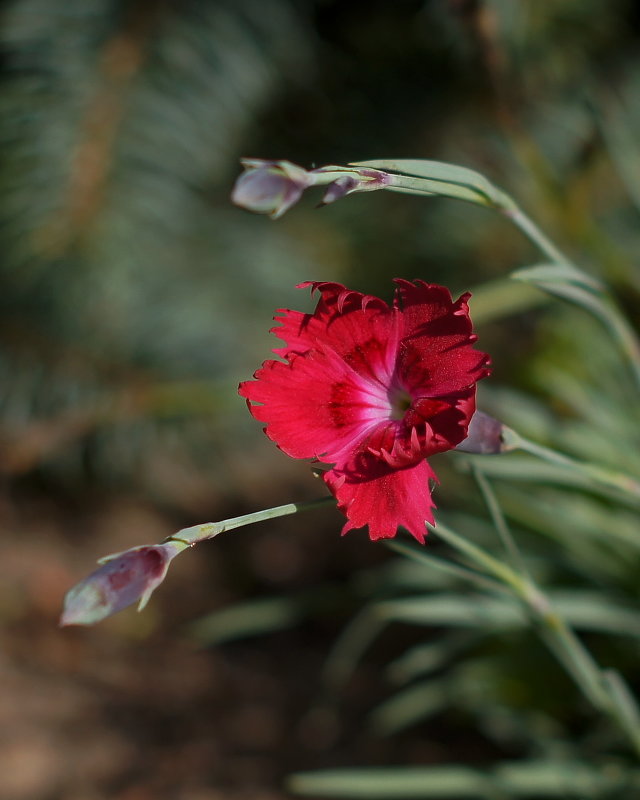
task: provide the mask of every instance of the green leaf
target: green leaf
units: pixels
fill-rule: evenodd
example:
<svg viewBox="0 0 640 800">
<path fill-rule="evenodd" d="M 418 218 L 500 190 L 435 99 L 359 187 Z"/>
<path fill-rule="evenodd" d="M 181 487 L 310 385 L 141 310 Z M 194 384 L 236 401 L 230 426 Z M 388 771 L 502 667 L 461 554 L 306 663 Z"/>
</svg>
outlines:
<svg viewBox="0 0 640 800">
<path fill-rule="evenodd" d="M 454 800 L 495 800 L 499 798 L 556 798 L 563 800 L 574 797 L 584 800 L 610 800 L 616 792 L 627 792 L 618 796 L 631 798 L 640 787 L 640 770 L 625 771 L 616 764 L 604 765 L 593 765 L 582 762 L 540 760 L 499 764 L 485 772 L 456 764 L 432 767 L 403 767 L 329 770 L 294 774 L 288 780 L 289 791 L 306 796 L 348 798 L 372 800 Z"/>
<path fill-rule="evenodd" d="M 640 344 L 631 326 L 621 312 L 598 284 L 594 285 L 593 280 L 583 272 L 567 264 L 551 265 L 546 264 L 518 270 L 510 274 L 513 279 L 534 284 L 542 290 L 573 303 L 588 311 L 601 321 L 629 359 L 636 375 L 640 381 Z"/>
<path fill-rule="evenodd" d="M 534 287 L 521 282 L 517 283 L 510 279 L 498 279 L 471 288 L 470 309 L 475 326 L 521 313 L 537 307 L 543 306 L 550 302 L 548 298 Z"/>
<path fill-rule="evenodd" d="M 325 681 L 331 689 L 335 691 L 346 683 L 355 669 L 357 664 L 366 650 L 380 634 L 388 622 L 377 615 L 372 607 L 368 605 L 344 629 L 336 641 L 326 661 L 325 668 Z"/>
<path fill-rule="evenodd" d="M 576 465 L 564 465 L 548 463 L 529 456 L 523 456 L 513 453 L 493 457 L 477 456 L 464 454 L 464 461 L 478 461 L 485 475 L 512 481 L 525 481 L 584 489 L 605 497 L 613 498 L 619 502 L 636 508 L 640 503 L 640 496 L 633 492 L 626 492 L 618 489 L 610 482 L 605 483 L 587 473 L 587 469 L 576 469 Z M 584 465 L 595 471 L 599 468 L 595 465 Z M 607 471 L 598 471 L 598 478 Z M 460 459 L 462 464 L 462 453 Z"/>
<path fill-rule="evenodd" d="M 512 279 L 541 286 L 560 284 L 577 287 L 600 294 L 604 292 L 604 286 L 598 281 L 573 265 L 565 263 L 559 264 L 542 263 L 513 271 L 510 276 Z"/>
<path fill-rule="evenodd" d="M 374 608 L 382 619 L 431 626 L 454 626 L 491 629 L 508 629 L 522 626 L 525 622 L 524 612 L 512 601 L 505 602 L 491 597 L 479 595 L 465 596 L 458 594 L 429 594 L 421 596 L 411 597 L 378 603 Z"/>
<path fill-rule="evenodd" d="M 382 735 L 390 735 L 406 728 L 415 723 L 432 717 L 449 707 L 450 703 L 449 690 L 451 683 L 448 679 L 422 681 L 398 692 L 377 707 L 370 715 L 370 720 L 376 731 Z"/>
<path fill-rule="evenodd" d="M 439 161 L 407 159 L 391 160 L 382 159 L 359 162 L 353 162 L 351 166 L 367 167 L 395 173 L 399 176 L 399 181 L 389 188 L 396 191 L 410 190 L 414 192 L 422 186 L 425 192 L 465 200 L 481 205 L 506 209 L 513 207 L 513 201 L 481 174 L 467 168 Z"/>
<path fill-rule="evenodd" d="M 479 595 L 441 594 L 428 594 L 421 596 L 411 597 L 378 603 L 374 608 L 383 619 L 423 625 L 436 625 L 496 629 L 501 630 L 521 627 L 529 624 L 526 610 L 511 599 Z M 598 593 L 578 590 L 547 591 L 547 596 L 559 615 L 570 625 L 582 630 L 610 633 L 640 638 L 640 614 L 632 609 L 608 601 Z"/>
<path fill-rule="evenodd" d="M 297 624 L 303 616 L 305 610 L 292 598 L 277 598 L 264 598 L 236 605 L 210 614 L 192 624 L 189 629 L 192 635 L 203 644 L 211 645 L 246 637 L 260 635 L 290 628 Z"/>
<path fill-rule="evenodd" d="M 419 644 L 410 648 L 388 666 L 388 674 L 391 681 L 397 684 L 406 683 L 418 677 L 427 675 L 439 669 L 449 662 L 453 657 L 469 647 L 479 638 L 472 634 L 456 632 L 447 636 L 441 636 L 437 640 Z"/>
</svg>

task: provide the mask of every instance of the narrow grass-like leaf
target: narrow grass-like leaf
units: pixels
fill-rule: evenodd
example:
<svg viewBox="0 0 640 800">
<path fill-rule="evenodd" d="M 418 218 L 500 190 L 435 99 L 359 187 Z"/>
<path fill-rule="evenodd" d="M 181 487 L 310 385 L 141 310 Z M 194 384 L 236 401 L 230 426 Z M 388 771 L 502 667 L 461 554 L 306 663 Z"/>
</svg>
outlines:
<svg viewBox="0 0 640 800">
<path fill-rule="evenodd" d="M 429 718 L 445 710 L 450 704 L 449 690 L 451 682 L 448 678 L 425 681 L 410 686 L 398 692 L 377 707 L 370 715 L 370 720 L 376 732 L 382 735 L 390 735 L 398 732 L 418 722 Z"/>
<path fill-rule="evenodd" d="M 622 495 L 627 495 L 636 503 L 640 504 L 640 481 L 633 476 L 608 467 L 586 461 L 580 461 L 572 458 L 562 453 L 536 443 L 520 435 L 504 425 L 502 436 L 506 447 L 510 449 L 519 449 L 534 455 L 551 464 L 566 467 L 577 473 L 584 475 L 593 483 L 594 487 L 601 485 L 612 489 Z"/>
<path fill-rule="evenodd" d="M 599 294 L 603 293 L 605 287 L 599 281 L 573 265 L 568 263 L 556 264 L 543 263 L 521 268 L 511 273 L 511 278 L 520 281 L 537 285 L 548 284 L 564 284 L 576 287 Z"/>
<path fill-rule="evenodd" d="M 409 649 L 391 663 L 388 668 L 388 674 L 391 681 L 397 684 L 405 683 L 438 670 L 446 664 L 456 655 L 472 646 L 479 639 L 476 635 L 465 632 L 456 632 L 452 634 L 440 636 L 437 640 L 425 643 L 421 643 Z"/>
<path fill-rule="evenodd" d="M 235 605 L 210 614 L 198 620 L 190 626 L 190 632 L 194 638 L 207 646 L 242 638 L 260 635 L 290 628 L 297 624 L 304 614 L 304 608 L 293 598 L 273 597 L 275 598 L 264 598 Z"/>
<path fill-rule="evenodd" d="M 603 90 L 594 99 L 595 118 L 599 125 L 606 148 L 616 170 L 617 175 L 627 190 L 629 196 L 636 208 L 640 213 L 640 148 L 638 147 L 637 134 L 623 105 L 613 93 Z"/>
<path fill-rule="evenodd" d="M 503 587 L 499 583 L 476 571 L 431 554 L 410 544 L 400 541 L 393 541 L 388 543 L 389 548 L 424 566 L 444 573 L 451 578 L 457 578 L 494 591 L 501 591 Z"/>
<path fill-rule="evenodd" d="M 482 205 L 490 205 L 485 197 L 477 192 L 465 186 L 403 175 L 393 175 L 393 183 L 384 188 L 394 192 L 426 196 L 441 196 Z"/>
<path fill-rule="evenodd" d="M 478 595 L 468 596 L 449 594 L 430 594 L 421 596 L 385 601 L 373 607 L 383 619 L 423 625 L 455 626 L 499 630 L 521 627 L 528 624 L 528 617 L 524 608 L 511 599 Z M 580 590 L 546 591 L 548 599 L 561 617 L 570 625 L 579 629 L 640 638 L 640 614 L 634 610 L 606 600 L 599 593 Z"/>
<path fill-rule="evenodd" d="M 474 323 L 480 325 L 527 311 L 533 308 L 542 306 L 550 302 L 548 297 L 535 288 L 522 282 L 518 282 L 508 279 L 502 279 L 489 282 L 471 288 L 471 295 L 470 306 Z"/>
<path fill-rule="evenodd" d="M 640 770 L 622 771 L 617 764 L 593 765 L 580 761 L 554 761 L 539 760 L 499 764 L 486 771 L 477 770 L 457 764 L 443 766 L 340 769 L 293 774 L 288 781 L 288 789 L 297 795 L 361 800 L 494 800 L 505 798 L 545 798 L 593 800 L 610 800 L 614 797 L 633 798 L 640 789 Z"/>
<path fill-rule="evenodd" d="M 384 620 L 432 626 L 456 626 L 475 629 L 481 628 L 492 630 L 498 629 L 502 630 L 520 627 L 526 623 L 526 618 L 521 608 L 512 601 L 505 601 L 491 597 L 479 595 L 465 596 L 458 594 L 429 594 L 421 596 L 405 598 L 381 602 L 374 606 L 376 613 Z"/>
<path fill-rule="evenodd" d="M 622 559 L 637 558 L 640 547 L 640 532 L 636 513 L 618 509 L 614 515 L 608 506 L 587 495 L 579 495 L 552 488 L 540 489 L 534 497 L 519 488 L 509 486 L 501 492 L 501 502 L 507 513 L 515 520 L 557 540 L 569 540 L 579 547 L 586 547 L 588 543 L 595 543 L 599 546 L 597 551 L 601 557 L 604 549 L 611 549 Z"/>
<path fill-rule="evenodd" d="M 480 460 L 480 465 L 485 475 L 512 481 L 524 481 L 576 488 L 586 490 L 604 497 L 611 498 L 633 507 L 640 507 L 640 496 L 620 490 L 608 483 L 598 482 L 584 471 L 577 471 L 570 466 L 546 463 L 530 457 L 510 453 L 499 457 L 474 456 L 465 454 L 464 459 L 469 461 Z"/>
<path fill-rule="evenodd" d="M 335 691 L 346 684 L 366 650 L 379 635 L 388 622 L 373 611 L 372 607 L 366 607 L 361 613 L 354 618 L 337 639 L 326 661 L 324 671 L 324 679 L 330 690 Z"/>
<path fill-rule="evenodd" d="M 374 160 L 354 163 L 353 166 L 367 167 L 396 173 L 404 178 L 414 177 L 423 181 L 426 188 L 433 193 L 465 200 L 482 205 L 500 208 L 511 208 L 513 201 L 481 174 L 467 168 L 439 161 L 408 159 L 391 160 Z M 400 190 L 397 183 L 392 189 Z"/>
<path fill-rule="evenodd" d="M 550 265 L 534 267 L 516 271 L 510 276 L 514 279 L 534 284 L 542 290 L 582 307 L 601 321 L 626 355 L 637 379 L 640 383 L 640 343 L 628 321 L 605 293 L 594 291 L 588 276 L 565 263 L 564 267 L 573 278 L 558 279 L 554 277 L 555 265 Z M 582 277 L 582 281 L 576 278 L 576 273 Z"/>
</svg>

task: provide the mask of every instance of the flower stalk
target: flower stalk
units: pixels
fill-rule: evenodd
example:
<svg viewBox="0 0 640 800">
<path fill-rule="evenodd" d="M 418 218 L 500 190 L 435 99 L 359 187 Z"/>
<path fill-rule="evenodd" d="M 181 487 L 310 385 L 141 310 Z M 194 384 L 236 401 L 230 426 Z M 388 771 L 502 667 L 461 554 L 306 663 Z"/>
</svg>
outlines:
<svg viewBox="0 0 640 800">
<path fill-rule="evenodd" d="M 627 359 L 636 381 L 640 387 L 640 343 L 637 335 L 608 292 L 599 286 L 593 294 L 571 291 L 570 281 L 563 272 L 568 268 L 586 284 L 594 284 L 593 280 L 569 259 L 507 193 L 497 187 L 481 174 L 469 169 L 438 161 L 402 159 L 355 162 L 345 167 L 332 165 L 308 171 L 287 162 L 253 160 L 242 161 L 246 171 L 238 180 L 233 197 L 236 204 L 259 213 L 269 213 L 274 218 L 278 217 L 299 199 L 306 188 L 317 185 L 328 185 L 322 206 L 352 193 L 382 189 L 420 196 L 444 196 L 495 209 L 514 224 L 549 260 L 556 276 L 552 280 L 528 279 L 539 289 L 577 303 L 603 322 Z M 294 179 L 289 179 L 288 189 L 279 181 L 273 182 L 273 202 L 265 198 L 262 188 L 269 183 L 264 177 L 265 171 L 296 172 Z M 239 192 L 237 188 L 254 183 L 261 188 L 254 199 L 249 192 Z M 511 276 L 524 281 L 524 269 Z"/>
<path fill-rule="evenodd" d="M 504 425 L 503 427 L 502 437 L 507 448 L 513 450 L 519 449 L 550 463 L 569 468 L 583 475 L 593 482 L 616 490 L 632 498 L 636 503 L 640 501 L 640 481 L 630 475 L 597 465 L 576 460 L 554 450 L 531 441 Z"/>
<path fill-rule="evenodd" d="M 161 544 L 138 546 L 123 552 L 106 556 L 99 560 L 100 567 L 66 593 L 60 626 L 75 625 L 92 625 L 137 602 L 139 612 L 145 607 L 154 590 L 160 585 L 166 576 L 169 565 L 175 556 L 199 543 L 213 538 L 224 532 L 258 522 L 319 508 L 334 503 L 333 497 L 326 497 L 313 501 L 287 504 L 219 521 L 187 527 L 168 537 Z"/>
<path fill-rule="evenodd" d="M 585 697 L 597 710 L 613 719 L 626 735 L 637 755 L 640 756 L 640 713 L 635 698 L 620 675 L 601 668 L 581 641 L 556 610 L 548 598 L 527 571 L 518 547 L 499 509 L 499 505 L 491 487 L 479 470 L 474 471 L 495 526 L 514 563 L 513 567 L 505 564 L 492 556 L 483 549 L 441 524 L 433 532 L 477 567 L 504 585 L 523 606 L 535 624 L 543 640 L 566 670 Z"/>
</svg>

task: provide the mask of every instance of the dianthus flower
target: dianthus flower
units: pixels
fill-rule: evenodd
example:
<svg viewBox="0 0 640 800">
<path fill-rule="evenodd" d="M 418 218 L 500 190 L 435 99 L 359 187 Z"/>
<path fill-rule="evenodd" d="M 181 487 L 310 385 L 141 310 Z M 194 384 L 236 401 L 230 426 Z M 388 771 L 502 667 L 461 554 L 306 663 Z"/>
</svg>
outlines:
<svg viewBox="0 0 640 800">
<path fill-rule="evenodd" d="M 239 389 L 255 418 L 266 424 L 265 432 L 289 457 L 310 458 L 333 465 L 322 477 L 347 518 L 342 533 L 368 525 L 371 540 L 394 537 L 402 525 L 420 542 L 424 542 L 425 521 L 433 523 L 430 481 L 437 479 L 426 458 L 453 448 L 465 439 L 475 408 L 476 382 L 488 374 L 489 356 L 472 348 L 475 341 L 465 293 L 454 303 L 447 288 L 423 282 L 398 279 L 393 305 L 330 282 L 305 282 L 297 288 L 309 287 L 321 294 L 313 314 L 281 309 L 274 318 L 280 325 L 272 330 L 286 345 L 273 351 L 285 360 L 266 360 L 251 381 L 242 382 Z"/>
</svg>

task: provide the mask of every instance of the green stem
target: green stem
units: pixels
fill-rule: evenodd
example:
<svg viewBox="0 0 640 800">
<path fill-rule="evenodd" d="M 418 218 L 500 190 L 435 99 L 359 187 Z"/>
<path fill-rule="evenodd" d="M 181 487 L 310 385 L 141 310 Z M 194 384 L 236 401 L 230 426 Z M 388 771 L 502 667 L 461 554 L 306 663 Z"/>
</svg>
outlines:
<svg viewBox="0 0 640 800">
<path fill-rule="evenodd" d="M 525 581 L 515 570 L 492 556 L 487 552 L 445 526 L 439 523 L 437 527 L 428 525 L 429 529 L 455 549 L 466 556 L 490 574 L 519 594 L 525 592 Z"/>
<path fill-rule="evenodd" d="M 640 756 L 640 718 L 634 697 L 620 676 L 616 675 L 614 680 L 607 676 L 572 630 L 553 608 L 549 600 L 528 576 L 522 575 L 496 559 L 485 551 L 444 526 L 440 525 L 433 531 L 451 546 L 469 558 L 512 590 L 513 594 L 521 601 L 531 616 L 538 624 L 541 636 L 572 677 L 578 687 L 595 708 L 614 719 L 629 739 L 636 753 Z"/>
<path fill-rule="evenodd" d="M 538 247 L 553 263 L 574 266 L 571 262 L 554 244 L 522 209 L 514 203 L 499 209 L 503 215 L 512 221 L 530 241 Z"/>
<path fill-rule="evenodd" d="M 519 449 L 536 456 L 550 463 L 566 467 L 581 473 L 596 483 L 610 487 L 633 497 L 636 502 L 640 501 L 640 481 L 630 475 L 596 465 L 579 461 L 551 449 L 538 444 L 527 439 L 504 425 L 503 438 L 505 444 L 510 450 Z"/>
<path fill-rule="evenodd" d="M 605 292 L 601 291 L 599 307 L 589 309 L 603 321 L 625 355 L 632 369 L 636 381 L 640 386 L 640 343 L 634 330 L 613 299 Z M 558 249 L 554 244 L 542 231 L 514 202 L 498 209 L 519 228 L 521 232 L 547 256 L 553 264 L 560 266 L 567 266 L 580 272 L 579 268 Z"/>
<path fill-rule="evenodd" d="M 247 514 L 217 522 L 205 523 L 185 528 L 168 537 L 164 541 L 177 541 L 192 546 L 199 542 L 211 539 L 226 531 L 251 524 L 318 508 L 335 503 L 335 499 L 330 496 L 311 501 L 287 504 Z"/>
<path fill-rule="evenodd" d="M 502 584 L 488 577 L 484 574 L 425 552 L 412 545 L 402 541 L 390 540 L 385 543 L 392 550 L 406 557 L 447 574 L 476 584 L 492 591 L 504 591 Z"/>
<path fill-rule="evenodd" d="M 573 631 L 552 607 L 548 600 L 536 586 L 530 585 L 531 593 L 528 604 L 539 624 L 542 637 L 595 708 L 613 718 L 629 739 L 636 753 L 640 758 L 640 719 L 635 698 L 620 675 L 602 669 L 597 663 Z"/>
<path fill-rule="evenodd" d="M 513 566 L 523 575 L 528 576 L 528 571 L 521 552 L 512 534 L 503 514 L 496 497 L 490 485 L 482 471 L 475 463 L 471 463 L 472 473 L 479 487 L 497 532 Z"/>
</svg>

